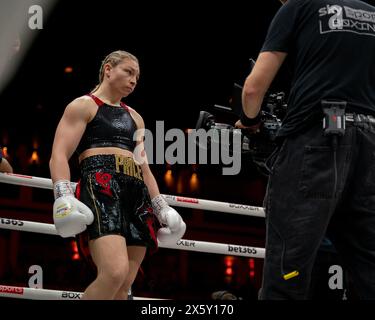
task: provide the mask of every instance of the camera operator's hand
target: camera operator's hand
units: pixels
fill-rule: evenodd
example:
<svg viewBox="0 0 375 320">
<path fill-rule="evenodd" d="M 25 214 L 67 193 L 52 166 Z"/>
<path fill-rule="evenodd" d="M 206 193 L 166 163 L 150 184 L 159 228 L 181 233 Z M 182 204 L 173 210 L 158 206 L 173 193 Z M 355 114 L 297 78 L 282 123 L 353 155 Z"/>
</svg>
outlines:
<svg viewBox="0 0 375 320">
<path fill-rule="evenodd" d="M 255 133 L 253 134 L 260 132 L 261 122 L 259 122 L 252 126 L 247 127 L 242 124 L 241 120 L 238 120 L 235 124 L 235 128 L 246 130 L 250 133 Z"/>
</svg>

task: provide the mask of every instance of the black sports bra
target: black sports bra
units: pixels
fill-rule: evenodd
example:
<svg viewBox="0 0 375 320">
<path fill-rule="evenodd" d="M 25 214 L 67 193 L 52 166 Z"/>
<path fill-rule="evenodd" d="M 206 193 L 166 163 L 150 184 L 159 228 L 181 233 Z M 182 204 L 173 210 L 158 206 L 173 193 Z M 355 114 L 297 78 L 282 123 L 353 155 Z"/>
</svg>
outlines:
<svg viewBox="0 0 375 320">
<path fill-rule="evenodd" d="M 92 148 L 105 147 L 118 147 L 133 152 L 137 142 L 132 138 L 137 128 L 135 121 L 131 116 L 128 108 L 125 104 L 121 102 L 121 107 L 117 107 L 108 105 L 92 94 L 88 94 L 95 102 L 98 106 L 98 110 L 93 120 L 88 123 L 76 151 L 80 154 L 85 150 Z"/>
</svg>

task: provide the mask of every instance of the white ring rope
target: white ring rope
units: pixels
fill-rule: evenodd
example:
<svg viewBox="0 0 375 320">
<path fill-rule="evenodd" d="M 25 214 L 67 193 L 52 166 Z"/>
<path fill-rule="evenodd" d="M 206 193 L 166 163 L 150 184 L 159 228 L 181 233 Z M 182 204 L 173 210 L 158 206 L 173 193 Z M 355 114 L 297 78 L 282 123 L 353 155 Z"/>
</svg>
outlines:
<svg viewBox="0 0 375 320">
<path fill-rule="evenodd" d="M 264 208 L 252 206 L 247 205 L 230 203 L 208 200 L 177 196 L 169 195 L 163 195 L 168 203 L 170 205 L 180 207 L 213 211 L 251 216 L 260 217 L 265 217 Z M 23 175 L 6 173 L 0 173 L 0 182 L 5 183 L 24 186 L 41 188 L 46 189 L 53 189 L 52 179 Z M 76 182 L 71 184 L 75 189 Z"/>
<path fill-rule="evenodd" d="M 163 248 L 192 251 L 199 252 L 239 256 L 260 258 L 264 258 L 265 254 L 265 249 L 261 248 L 238 245 L 217 243 L 182 239 L 175 244 L 163 244 L 159 243 L 159 247 Z M 50 224 L 28 221 L 19 220 L 4 218 L 0 218 L 0 229 L 4 229 L 22 231 L 54 235 L 58 235 L 57 234 L 54 224 Z"/>
<path fill-rule="evenodd" d="M 83 293 L 79 292 L 69 291 L 63 291 L 46 289 L 36 288 L 21 287 L 4 285 L 0 285 L 0 297 L 21 299 L 40 300 L 80 300 Z M 156 298 L 137 297 L 133 297 L 134 300 L 161 300 Z"/>
<path fill-rule="evenodd" d="M 159 243 L 159 247 L 164 248 L 229 255 L 260 258 L 264 258 L 266 249 L 239 245 L 206 242 L 182 239 L 175 244 L 163 244 Z M 263 208 L 244 205 L 183 197 L 168 195 L 164 195 L 169 205 L 190 208 L 253 216 L 264 217 L 264 212 Z M 0 285 L 0 297 L 21 299 L 42 300 L 80 300 L 83 294 L 79 292 L 52 290 Z M 42 234 L 57 235 L 55 225 L 51 224 L 4 218 L 0 218 L 0 229 L 4 229 L 38 233 Z M 49 189 L 53 188 L 51 179 L 14 174 L 4 173 L 0 173 L 0 182 L 17 185 Z M 133 297 L 134 300 L 159 300 L 154 298 L 137 297 Z M 72 183 L 73 187 L 76 188 L 76 183 Z"/>
</svg>

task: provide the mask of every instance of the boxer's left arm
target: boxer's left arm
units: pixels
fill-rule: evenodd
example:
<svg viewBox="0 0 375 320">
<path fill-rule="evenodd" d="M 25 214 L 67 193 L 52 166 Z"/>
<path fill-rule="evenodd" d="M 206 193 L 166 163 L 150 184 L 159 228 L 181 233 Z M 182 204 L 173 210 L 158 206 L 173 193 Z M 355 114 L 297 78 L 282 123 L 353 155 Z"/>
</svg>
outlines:
<svg viewBox="0 0 375 320">
<path fill-rule="evenodd" d="M 148 160 L 144 145 L 144 137 L 145 127 L 144 122 L 141 116 L 133 109 L 129 108 L 131 115 L 135 121 L 137 128 L 134 139 L 136 139 L 136 147 L 134 153 L 134 157 L 136 162 L 140 164 L 142 170 L 144 181 L 149 191 L 151 199 L 160 194 L 158 186 L 155 178 L 149 166 Z"/>
<path fill-rule="evenodd" d="M 174 244 L 183 237 L 186 230 L 186 225 L 177 211 L 168 205 L 168 203 L 160 193 L 156 180 L 150 169 L 144 145 L 144 122 L 141 116 L 132 109 L 131 110 L 131 114 L 137 125 L 138 131 L 137 129 L 136 137 L 137 145 L 134 154 L 135 159 L 140 165 L 142 170 L 144 181 L 149 191 L 150 196 L 154 213 L 163 227 L 159 229 L 157 237 L 160 242 Z"/>
</svg>

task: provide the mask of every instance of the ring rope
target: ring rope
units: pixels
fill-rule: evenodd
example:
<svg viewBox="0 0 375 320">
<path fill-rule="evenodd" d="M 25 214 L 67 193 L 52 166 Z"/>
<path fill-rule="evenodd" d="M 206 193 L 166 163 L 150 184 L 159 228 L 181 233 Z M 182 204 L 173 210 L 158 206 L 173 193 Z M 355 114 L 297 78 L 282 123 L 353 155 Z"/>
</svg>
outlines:
<svg viewBox="0 0 375 320">
<path fill-rule="evenodd" d="M 23 299 L 38 300 L 81 300 L 83 293 L 79 292 L 54 290 L 49 289 L 35 288 L 21 287 L 4 285 L 0 285 L 0 297 L 9 298 Z M 134 300 L 162 300 L 162 299 L 142 297 L 133 297 Z"/>
<path fill-rule="evenodd" d="M 159 243 L 159 247 L 163 248 L 192 251 L 199 252 L 229 255 L 260 258 L 264 258 L 265 254 L 265 249 L 263 248 L 252 247 L 232 244 L 226 244 L 210 242 L 200 241 L 182 239 L 175 244 L 163 244 Z M 28 221 L 3 218 L 0 217 L 0 229 L 4 229 L 21 231 L 39 233 L 53 235 L 58 235 L 54 225 L 50 224 Z"/>
<path fill-rule="evenodd" d="M 159 247 L 173 249 L 238 256 L 249 257 L 264 258 L 266 249 L 237 245 L 207 242 L 182 239 L 175 244 L 163 244 L 159 243 Z M 163 195 L 169 205 L 188 208 L 214 211 L 260 217 L 265 217 L 263 208 L 244 205 L 184 197 L 169 195 Z M 53 290 L 0 285 L 0 297 L 37 300 L 74 300 L 81 299 L 83 293 L 78 292 Z M 53 224 L 3 218 L 0 218 L 0 229 L 5 229 L 53 235 L 57 235 L 57 232 Z M 52 179 L 24 175 L 5 173 L 0 173 L 0 182 L 5 183 L 24 186 L 48 189 L 53 189 Z M 133 297 L 134 300 L 158 300 L 160 299 L 141 297 Z M 77 183 L 72 183 L 74 189 Z"/>
<path fill-rule="evenodd" d="M 208 200 L 185 197 L 163 194 L 169 205 L 180 207 L 213 211 L 244 215 L 258 217 L 265 217 L 264 208 L 252 206 L 242 204 L 238 204 L 223 202 Z M 0 182 L 9 184 L 48 189 L 53 189 L 52 179 L 16 174 L 6 173 L 0 173 Z M 76 188 L 76 183 L 72 183 L 73 188 Z"/>
</svg>

